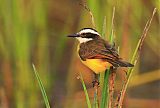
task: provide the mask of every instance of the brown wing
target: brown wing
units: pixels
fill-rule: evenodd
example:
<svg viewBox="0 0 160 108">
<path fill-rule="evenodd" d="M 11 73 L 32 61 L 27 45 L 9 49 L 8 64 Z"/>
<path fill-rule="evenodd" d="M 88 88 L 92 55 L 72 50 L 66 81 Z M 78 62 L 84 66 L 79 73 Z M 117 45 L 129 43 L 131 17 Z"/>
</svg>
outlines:
<svg viewBox="0 0 160 108">
<path fill-rule="evenodd" d="M 97 39 L 93 41 L 89 41 L 85 43 L 82 43 L 80 46 L 79 55 L 81 58 L 81 59 L 85 61 L 87 59 L 103 59 L 109 62 L 115 66 L 117 67 L 118 63 L 115 63 L 120 59 L 118 54 L 114 46 L 109 45 L 108 42 L 107 42 L 100 38 L 101 39 Z"/>
</svg>

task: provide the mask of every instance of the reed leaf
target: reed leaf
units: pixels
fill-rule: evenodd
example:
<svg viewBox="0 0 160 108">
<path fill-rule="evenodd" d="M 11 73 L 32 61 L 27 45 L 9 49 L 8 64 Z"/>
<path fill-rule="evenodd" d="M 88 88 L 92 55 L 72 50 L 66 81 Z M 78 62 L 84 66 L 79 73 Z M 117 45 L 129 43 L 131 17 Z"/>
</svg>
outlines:
<svg viewBox="0 0 160 108">
<path fill-rule="evenodd" d="M 86 86 L 83 79 L 81 72 L 80 74 L 80 78 L 84 91 L 86 98 L 86 100 L 88 108 L 91 108 L 91 104 L 87 90 Z"/>
<path fill-rule="evenodd" d="M 50 106 L 47 95 L 45 91 L 45 89 L 43 85 L 42 80 L 41 80 L 39 75 L 33 63 L 32 66 L 37 80 L 42 94 L 46 107 L 46 108 L 50 108 Z"/>
</svg>

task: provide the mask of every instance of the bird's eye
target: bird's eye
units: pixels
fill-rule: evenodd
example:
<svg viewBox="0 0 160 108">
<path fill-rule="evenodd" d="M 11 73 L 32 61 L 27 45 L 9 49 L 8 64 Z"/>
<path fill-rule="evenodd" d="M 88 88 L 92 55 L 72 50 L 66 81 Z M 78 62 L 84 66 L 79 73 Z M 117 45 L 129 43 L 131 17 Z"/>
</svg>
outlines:
<svg viewBox="0 0 160 108">
<path fill-rule="evenodd" d="M 85 33 L 83 33 L 80 35 L 85 35 Z"/>
<path fill-rule="evenodd" d="M 84 33 L 82 33 L 81 36 L 84 37 L 87 35 Z"/>
</svg>

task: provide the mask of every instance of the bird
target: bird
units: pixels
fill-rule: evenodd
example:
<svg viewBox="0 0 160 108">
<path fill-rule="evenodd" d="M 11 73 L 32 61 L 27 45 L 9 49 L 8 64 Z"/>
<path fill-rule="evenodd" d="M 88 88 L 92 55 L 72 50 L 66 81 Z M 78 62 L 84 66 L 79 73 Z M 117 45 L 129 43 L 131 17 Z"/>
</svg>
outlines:
<svg viewBox="0 0 160 108">
<path fill-rule="evenodd" d="M 109 41 L 103 39 L 101 35 L 95 29 L 91 28 L 84 28 L 79 31 L 79 32 L 72 34 L 68 35 L 68 37 L 76 38 L 79 42 L 79 44 L 77 46 L 77 52 L 82 63 L 92 70 L 95 74 L 98 74 L 105 71 L 105 70 L 110 68 L 111 67 L 117 68 L 120 67 L 133 67 L 134 65 L 130 63 L 125 61 L 121 58 L 120 57 L 115 47 L 115 44 L 113 45 L 110 44 Z"/>
</svg>

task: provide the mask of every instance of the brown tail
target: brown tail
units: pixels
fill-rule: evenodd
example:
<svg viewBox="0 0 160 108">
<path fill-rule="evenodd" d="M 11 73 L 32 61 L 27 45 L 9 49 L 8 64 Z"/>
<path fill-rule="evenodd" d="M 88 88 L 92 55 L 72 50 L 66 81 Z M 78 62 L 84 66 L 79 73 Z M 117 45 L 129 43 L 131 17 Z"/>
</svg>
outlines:
<svg viewBox="0 0 160 108">
<path fill-rule="evenodd" d="M 118 67 L 133 67 L 134 65 L 128 62 L 120 60 L 118 60 L 117 63 Z"/>
<path fill-rule="evenodd" d="M 111 63 L 114 67 L 133 67 L 134 65 L 128 62 L 124 61 L 120 60 L 122 59 L 112 61 L 114 60 L 111 59 L 107 59 L 107 61 Z"/>
</svg>

